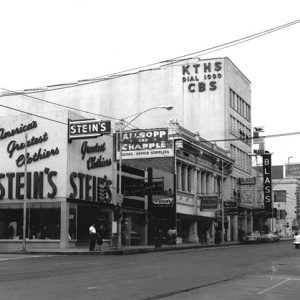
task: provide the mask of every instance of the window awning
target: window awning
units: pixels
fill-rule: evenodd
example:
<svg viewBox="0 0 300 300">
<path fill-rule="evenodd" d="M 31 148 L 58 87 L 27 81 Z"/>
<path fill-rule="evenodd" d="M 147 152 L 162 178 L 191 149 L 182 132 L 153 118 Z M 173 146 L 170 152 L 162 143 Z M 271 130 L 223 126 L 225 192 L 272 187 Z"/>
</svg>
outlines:
<svg viewBox="0 0 300 300">
<path fill-rule="evenodd" d="M 60 202 L 27 202 L 26 205 L 27 209 L 47 209 L 56 208 L 60 208 Z M 13 203 L 9 203 L 5 202 L 7 203 L 0 203 L 0 209 L 23 209 L 23 202 Z"/>
</svg>

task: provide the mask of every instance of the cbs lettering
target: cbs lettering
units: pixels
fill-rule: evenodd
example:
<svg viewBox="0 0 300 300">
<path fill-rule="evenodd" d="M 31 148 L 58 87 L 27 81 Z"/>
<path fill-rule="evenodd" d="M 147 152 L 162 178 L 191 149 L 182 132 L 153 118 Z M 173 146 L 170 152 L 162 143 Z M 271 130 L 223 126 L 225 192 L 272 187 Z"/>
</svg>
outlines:
<svg viewBox="0 0 300 300">
<path fill-rule="evenodd" d="M 183 82 L 188 82 L 187 88 L 189 92 L 193 93 L 197 92 L 199 93 L 207 91 L 205 90 L 213 91 L 217 89 L 217 80 L 223 77 L 221 72 L 222 68 L 222 63 L 220 62 L 210 63 L 212 62 L 205 62 L 207 63 L 200 64 L 186 65 L 182 66 Z"/>
</svg>

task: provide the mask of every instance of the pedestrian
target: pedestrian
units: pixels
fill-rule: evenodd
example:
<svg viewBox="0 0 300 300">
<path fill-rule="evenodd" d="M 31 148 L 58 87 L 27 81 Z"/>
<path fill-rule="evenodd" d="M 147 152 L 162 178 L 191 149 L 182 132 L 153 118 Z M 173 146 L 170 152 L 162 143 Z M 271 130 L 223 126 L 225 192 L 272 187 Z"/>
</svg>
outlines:
<svg viewBox="0 0 300 300">
<path fill-rule="evenodd" d="M 173 232 L 172 228 L 170 228 L 167 233 L 168 237 L 168 245 L 174 244 L 173 243 Z"/>
<path fill-rule="evenodd" d="M 102 251 L 101 247 L 103 243 L 104 230 L 102 224 L 96 232 L 96 244 L 94 250 L 98 251 Z"/>
<path fill-rule="evenodd" d="M 177 232 L 176 227 L 173 227 L 172 234 L 172 244 L 175 245 L 176 245 L 177 239 Z"/>
<path fill-rule="evenodd" d="M 97 238 L 95 225 L 93 222 L 92 224 L 89 228 L 89 235 L 90 239 L 89 246 L 89 251 L 94 251 L 96 243 L 96 236 Z"/>
</svg>

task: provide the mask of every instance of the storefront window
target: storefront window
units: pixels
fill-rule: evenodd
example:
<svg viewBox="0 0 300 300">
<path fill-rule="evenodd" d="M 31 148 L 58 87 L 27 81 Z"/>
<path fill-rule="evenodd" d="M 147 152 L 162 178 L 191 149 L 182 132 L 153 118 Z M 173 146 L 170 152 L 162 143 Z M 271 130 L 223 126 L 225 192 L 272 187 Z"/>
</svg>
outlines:
<svg viewBox="0 0 300 300">
<path fill-rule="evenodd" d="M 26 239 L 60 239 L 60 203 L 27 203 L 26 216 Z M 0 206 L 0 239 L 23 239 L 23 203 L 2 203 Z"/>
<path fill-rule="evenodd" d="M 70 203 L 69 210 L 69 239 L 77 239 L 77 208 L 76 204 L 74 204 Z"/>
</svg>

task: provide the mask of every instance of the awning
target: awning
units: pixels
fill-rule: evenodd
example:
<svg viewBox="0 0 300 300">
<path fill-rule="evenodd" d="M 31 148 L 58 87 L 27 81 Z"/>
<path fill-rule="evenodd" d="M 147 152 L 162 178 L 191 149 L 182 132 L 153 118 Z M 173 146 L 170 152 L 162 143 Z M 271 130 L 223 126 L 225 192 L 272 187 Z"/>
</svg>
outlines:
<svg viewBox="0 0 300 300">
<path fill-rule="evenodd" d="M 213 217 L 209 217 L 196 215 L 191 215 L 179 213 L 177 215 L 178 218 L 182 218 L 196 221 L 212 221 L 216 218 Z"/>
<path fill-rule="evenodd" d="M 29 209 L 47 209 L 56 208 L 60 208 L 60 202 L 26 202 L 26 208 Z M 23 202 L 13 203 L 9 203 L 5 202 L 7 203 L 0 203 L 0 209 L 23 209 Z"/>
</svg>

